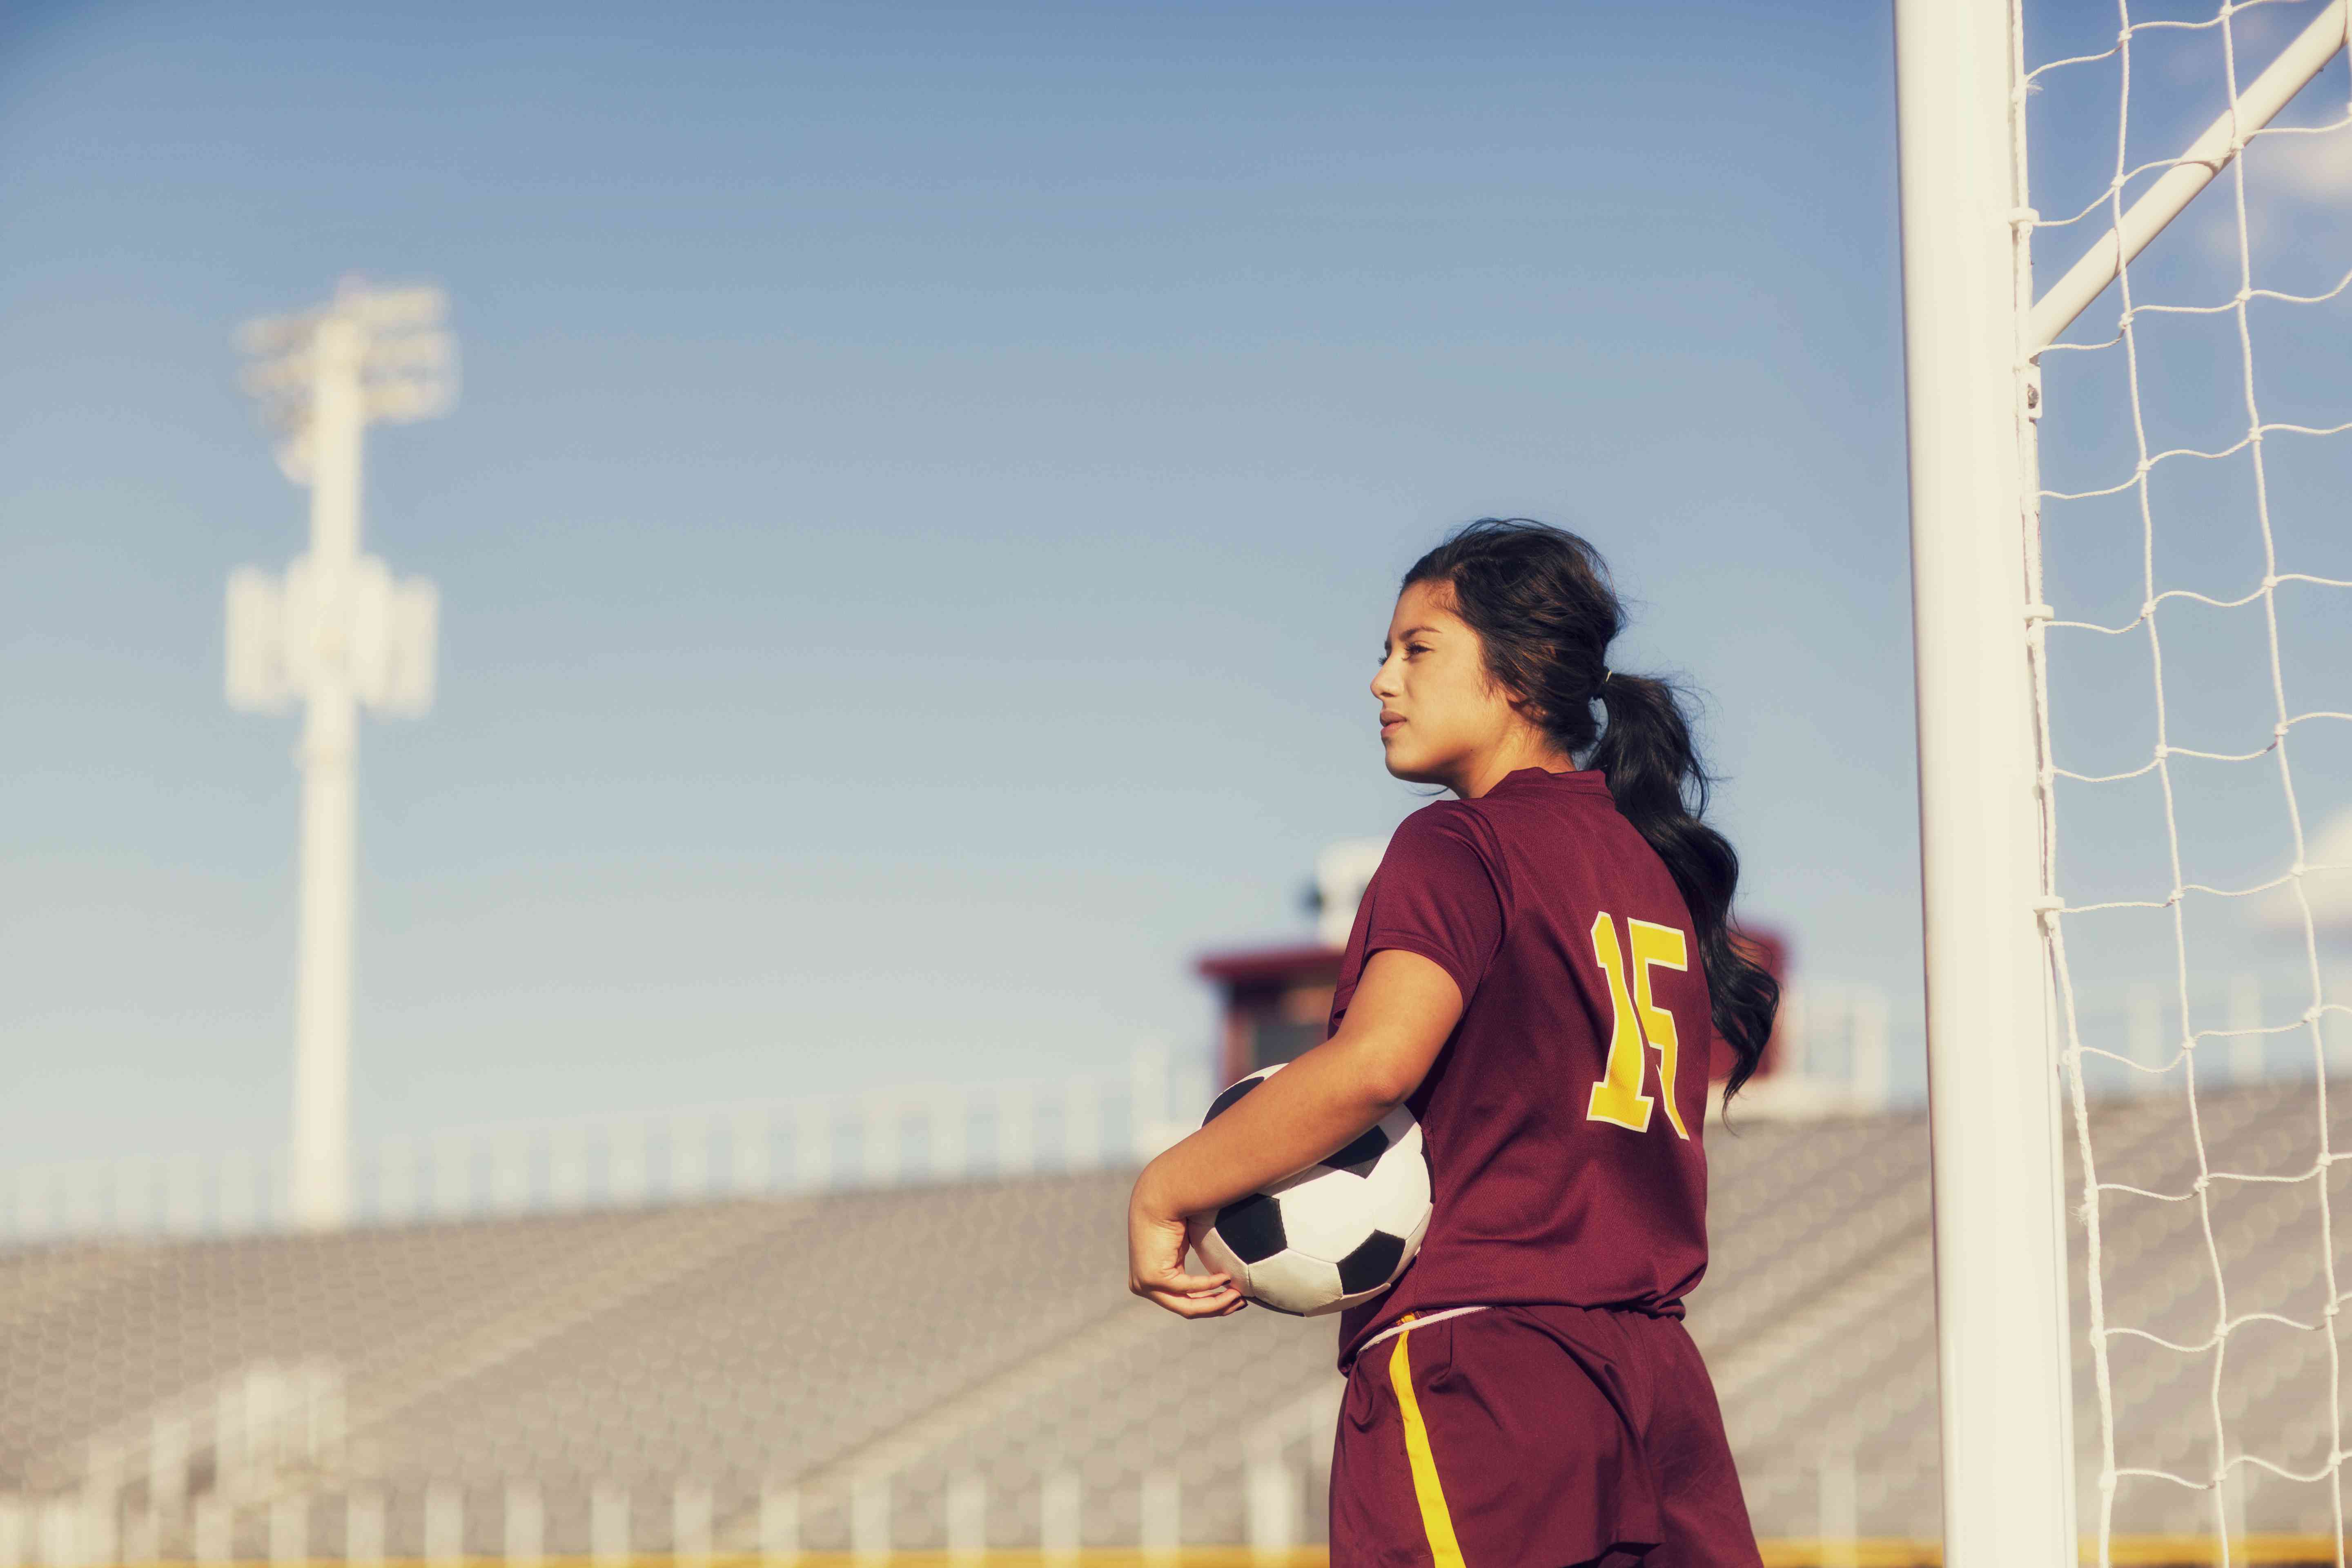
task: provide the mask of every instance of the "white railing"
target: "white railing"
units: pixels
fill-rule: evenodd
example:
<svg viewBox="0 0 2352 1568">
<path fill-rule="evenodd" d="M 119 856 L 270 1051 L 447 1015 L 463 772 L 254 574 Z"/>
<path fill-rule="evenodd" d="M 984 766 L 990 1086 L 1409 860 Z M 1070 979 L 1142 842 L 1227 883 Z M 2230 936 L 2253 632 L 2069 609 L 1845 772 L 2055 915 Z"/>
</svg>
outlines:
<svg viewBox="0 0 2352 1568">
<path fill-rule="evenodd" d="M 1776 1029 L 1777 1057 L 1771 1075 L 1751 1081 L 1734 1103 L 1733 1115 L 1794 1120 L 1843 1114 L 1868 1114 L 1886 1110 L 1891 1100 L 1891 1009 L 1885 992 L 1873 986 L 1790 986 L 1783 991 Z"/>
<path fill-rule="evenodd" d="M 710 1481 L 688 1476 L 664 1486 L 611 1480 L 562 1487 L 561 1510 L 549 1504 L 550 1488 L 520 1477 L 492 1489 L 435 1482 L 391 1492 L 363 1484 L 316 1495 L 291 1489 L 270 1499 L 240 1501 L 206 1492 L 159 1506 L 90 1490 L 38 1496 L 0 1492 L 0 1568 L 105 1568 L 113 1563 L 267 1564 L 278 1568 L 336 1561 L 356 1568 L 383 1568 L 388 1562 L 451 1568 L 493 1562 L 506 1568 L 545 1568 L 560 1542 L 569 1561 L 616 1568 L 650 1557 L 689 1568 L 709 1568 L 714 1560 L 778 1568 L 807 1562 L 803 1526 L 815 1501 L 789 1480 L 761 1486 L 732 1522 L 719 1510 Z M 944 1545 L 918 1548 L 929 1562 L 974 1563 L 994 1556 L 1026 1564 L 1079 1562 L 1086 1535 L 1087 1488 L 1076 1470 L 1063 1468 L 1008 1488 L 976 1471 L 957 1472 L 946 1480 Z M 1251 1474 L 1244 1542 L 1209 1549 L 1213 1561 L 1231 1562 L 1231 1545 L 1246 1544 L 1261 1561 L 1282 1563 L 1322 1531 L 1306 1528 L 1290 1496 L 1304 1480 L 1299 1467 L 1276 1457 Z M 1139 1495 L 1131 1547 L 1110 1552 L 1148 1563 L 1178 1562 L 1183 1552 L 1185 1494 L 1173 1469 L 1154 1469 L 1124 1480 Z M 879 1564 L 902 1550 L 894 1477 L 860 1481 L 845 1500 L 850 1556 Z M 991 1521 L 1034 1510 L 1035 1548 L 991 1548 Z"/>
<path fill-rule="evenodd" d="M 2204 984 L 2190 994 L 2186 1027 L 2176 991 L 2152 983 L 2132 984 L 2102 995 L 2079 995 L 2074 1013 L 2087 1051 L 2084 1081 L 2100 1097 L 2164 1093 L 2179 1087 L 2179 1060 L 2193 1034 L 2200 1084 L 2210 1088 L 2305 1079 L 2315 1072 L 2305 1011 L 2309 1005 L 2309 981 L 2293 973 L 2248 968 Z M 1733 1115 L 1788 1119 L 1876 1112 L 1894 1104 L 1891 1065 L 1897 1050 L 1918 1051 L 1916 1035 L 1899 1039 L 1886 993 L 1872 985 L 1795 984 L 1783 993 L 1778 1032 L 1779 1057 L 1773 1075 L 1752 1082 L 1734 1103 Z M 2327 1076 L 2352 1077 L 2352 1017 L 2332 1015 L 2321 1020 Z M 2328 994 L 2352 994 L 2352 965 L 2338 965 L 2328 974 Z"/>
<path fill-rule="evenodd" d="M 724 1196 L 849 1190 L 1103 1168 L 1146 1159 L 1189 1128 L 1212 1092 L 1204 1063 L 1173 1067 L 1164 1050 L 1139 1050 L 1127 1071 L 997 1085 L 908 1087 L 858 1093 L 691 1108 L 628 1117 L 457 1128 L 421 1137 L 387 1139 L 360 1152 L 353 1175 L 355 1224 L 610 1208 Z M 282 1154 L 232 1152 L 214 1156 L 131 1157 L 34 1164 L 0 1171 L 0 1242 L 100 1235 L 218 1235 L 274 1231 L 290 1225 Z M 1888 1105 L 1892 1037 L 1887 997 L 1873 986 L 1793 987 L 1784 1001 L 1780 1071 L 1743 1092 L 1737 1112 L 1776 1117 L 1877 1111 Z M 2205 1081 L 2254 1082 L 2307 1073 L 2308 1058 L 2290 1040 L 2292 989 L 2249 973 L 2231 976 L 2225 993 L 2192 997 Z M 2145 1092 L 2167 1079 L 2124 1065 L 2158 1066 L 2180 1047 L 2176 999 L 2145 987 L 2082 1011 L 2086 1037 L 2125 1060 L 2097 1060 L 2089 1074 L 2106 1093 Z M 2352 1075 L 2352 1024 L 2330 1030 L 2327 1070 Z"/>
<path fill-rule="evenodd" d="M 1172 1074 L 1167 1052 L 1138 1051 L 1128 1071 L 1004 1085 L 919 1087 L 688 1109 L 630 1117 L 458 1128 L 424 1137 L 385 1139 L 359 1154 L 353 1173 L 353 1221 L 361 1225 L 624 1207 L 719 1197 L 876 1188 L 1108 1168 L 1148 1159 L 1191 1123 L 1175 1110 L 1206 1103 L 1210 1091 L 1204 1068 Z M 0 1241 L 100 1235 L 218 1235 L 278 1230 L 290 1226 L 283 1156 L 234 1152 L 210 1157 L 133 1157 L 31 1165 L 0 1173 Z"/>
<path fill-rule="evenodd" d="M 2083 1076 L 2088 1092 L 2097 1096 L 2127 1096 L 2179 1092 L 2182 1058 L 2193 1051 L 2200 1088 L 2305 1080 L 2322 1072 L 2332 1079 L 2352 1076 L 2352 1018 L 2336 1012 L 2315 1015 L 2310 977 L 2288 971 L 2246 969 L 2223 976 L 2200 976 L 2188 995 L 2185 1019 L 2178 983 L 2135 982 L 2095 993 L 2078 987 L 2074 1011 L 2076 1031 L 2084 1048 Z M 2329 966 L 2323 984 L 2330 997 L 2352 994 L 2352 966 L 2337 963 Z M 2312 1026 L 2315 1021 L 2324 1049 L 2320 1060 L 2314 1060 Z"/>
</svg>

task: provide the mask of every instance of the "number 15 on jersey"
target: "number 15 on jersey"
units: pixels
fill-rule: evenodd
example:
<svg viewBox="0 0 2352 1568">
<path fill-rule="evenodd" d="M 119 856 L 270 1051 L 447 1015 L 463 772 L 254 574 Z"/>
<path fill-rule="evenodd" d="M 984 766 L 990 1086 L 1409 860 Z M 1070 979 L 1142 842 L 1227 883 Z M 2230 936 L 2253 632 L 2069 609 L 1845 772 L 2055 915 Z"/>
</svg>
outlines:
<svg viewBox="0 0 2352 1568">
<path fill-rule="evenodd" d="M 1653 999 L 1652 972 L 1656 966 L 1681 972 L 1687 968 L 1686 941 L 1681 929 L 1633 919 L 1625 921 L 1630 941 L 1621 946 L 1614 918 L 1605 910 L 1595 917 L 1591 931 L 1595 959 L 1608 981 L 1612 1020 L 1604 1077 L 1591 1087 L 1587 1118 L 1645 1132 L 1651 1124 L 1654 1100 L 1646 1089 L 1648 1047 L 1657 1053 L 1660 1093 L 1669 1122 L 1679 1138 L 1689 1139 L 1675 1097 L 1680 1047 L 1674 1016 Z"/>
</svg>

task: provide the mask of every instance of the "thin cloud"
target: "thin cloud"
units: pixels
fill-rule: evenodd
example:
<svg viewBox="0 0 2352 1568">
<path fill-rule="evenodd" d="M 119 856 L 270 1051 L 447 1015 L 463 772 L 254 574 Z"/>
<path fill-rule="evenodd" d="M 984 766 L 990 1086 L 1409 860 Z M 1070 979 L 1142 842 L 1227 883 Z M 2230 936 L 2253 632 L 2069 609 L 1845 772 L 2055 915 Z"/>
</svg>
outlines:
<svg viewBox="0 0 2352 1568">
<path fill-rule="evenodd" d="M 2282 135 L 2266 138 L 2259 146 L 2259 161 L 2253 170 L 2257 184 L 2265 184 L 2278 193 L 2312 202 L 2333 202 L 2352 195 L 2352 125 L 2323 133 Z"/>
<path fill-rule="evenodd" d="M 2338 811 L 2306 840 L 2306 867 L 2301 900 L 2292 884 L 2284 885 L 2263 896 L 2259 911 L 2262 923 L 2272 930 L 2299 933 L 2303 929 L 2305 900 L 2308 902 L 2312 919 L 2321 933 L 2352 935 L 2352 807 Z"/>
</svg>

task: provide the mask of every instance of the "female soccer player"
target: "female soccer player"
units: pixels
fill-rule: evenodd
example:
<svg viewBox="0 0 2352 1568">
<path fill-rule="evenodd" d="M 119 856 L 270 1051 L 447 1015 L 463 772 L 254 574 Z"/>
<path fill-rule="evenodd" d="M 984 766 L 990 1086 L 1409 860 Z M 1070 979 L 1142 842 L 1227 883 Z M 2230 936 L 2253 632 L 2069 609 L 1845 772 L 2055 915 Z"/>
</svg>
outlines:
<svg viewBox="0 0 2352 1568">
<path fill-rule="evenodd" d="M 1372 685 L 1388 772 L 1452 792 L 1401 823 L 1361 901 L 1344 954 L 1327 1039 L 1145 1168 L 1130 1198 L 1130 1289 L 1182 1317 L 1226 1316 L 1244 1304 L 1226 1276 L 1186 1271 L 1184 1215 L 1207 1213 L 1327 1156 L 1403 1102 L 1423 1124 L 1434 1212 L 1418 1256 L 1392 1289 L 1342 1316 L 1339 1363 L 1349 1375 L 1330 1481 L 1332 1568 L 1565 1568 L 1577 1564 L 1755 1565 L 1759 1561 L 1709 1378 L 1680 1318 L 1706 1264 L 1704 1124 L 1712 1032 L 1733 1052 L 1727 1095 L 1755 1069 L 1772 1026 L 1778 986 L 1740 946 L 1728 918 L 1738 863 L 1727 842 L 1700 820 L 1707 781 L 1673 688 L 1606 665 L 1622 615 L 1600 556 L 1579 536 L 1525 520 L 1486 520 L 1465 527 L 1407 573 Z"/>
</svg>

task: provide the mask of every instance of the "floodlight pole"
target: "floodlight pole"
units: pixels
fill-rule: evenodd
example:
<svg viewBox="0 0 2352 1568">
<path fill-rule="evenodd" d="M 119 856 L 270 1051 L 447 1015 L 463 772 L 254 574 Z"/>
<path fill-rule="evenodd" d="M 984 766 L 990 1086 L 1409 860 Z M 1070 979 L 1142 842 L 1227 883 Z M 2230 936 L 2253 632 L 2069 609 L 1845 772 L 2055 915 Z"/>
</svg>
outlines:
<svg viewBox="0 0 2352 1568">
<path fill-rule="evenodd" d="M 331 304 L 298 316 L 248 324 L 245 346 L 260 358 L 246 377 L 278 429 L 280 467 L 310 488 L 310 547 L 279 578 L 247 568 L 231 574 L 228 597 L 228 698 L 236 707 L 272 710 L 299 696 L 307 712 L 296 759 L 302 776 L 293 1088 L 288 1196 L 291 1218 L 303 1229 L 338 1228 L 350 1218 L 350 1062 L 356 835 L 352 768 L 360 704 L 416 714 L 431 703 L 436 599 L 429 583 L 394 583 L 381 562 L 360 552 L 363 429 L 372 419 L 412 420 L 442 411 L 452 397 L 451 342 L 437 329 L 444 303 L 436 290 L 375 291 L 347 282 Z"/>
<path fill-rule="evenodd" d="M 356 841 L 353 772 L 357 707 L 348 660 L 329 646 L 314 662 L 304 691 L 306 714 L 298 763 L 302 777 L 295 1055 L 289 1193 L 294 1219 L 304 1228 L 339 1228 L 349 1215 L 350 1047 Z M 347 606 L 358 552 L 364 409 L 360 378 L 364 330 L 349 317 L 331 313 L 319 322 L 312 339 L 310 559 L 313 590 L 320 605 Z M 335 616 L 320 617 L 321 640 L 346 643 L 351 629 Z"/>
<path fill-rule="evenodd" d="M 1895 25 L 1905 330 L 1945 1543 L 1949 1568 L 2072 1568 L 2076 1560 L 2059 1101 L 2039 923 L 2042 798 L 2031 687 L 2029 557 L 2038 382 L 2020 338 L 2032 296 L 2023 247 L 2022 92 L 2010 0 L 1895 0 Z"/>
</svg>

